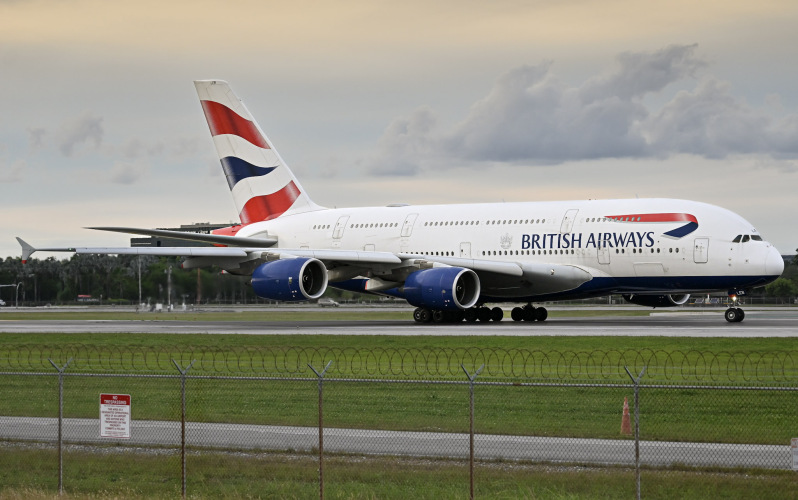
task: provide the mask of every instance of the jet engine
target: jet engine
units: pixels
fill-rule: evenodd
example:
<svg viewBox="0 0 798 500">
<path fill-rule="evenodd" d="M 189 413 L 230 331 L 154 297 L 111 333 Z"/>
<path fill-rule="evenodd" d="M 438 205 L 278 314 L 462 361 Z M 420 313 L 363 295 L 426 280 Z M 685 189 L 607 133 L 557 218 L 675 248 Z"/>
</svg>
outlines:
<svg viewBox="0 0 798 500">
<path fill-rule="evenodd" d="M 448 310 L 467 309 L 473 306 L 480 296 L 480 284 L 479 279 L 475 272 L 469 269 L 454 267 L 443 267 L 416 271 L 408 276 L 402 288 L 402 296 L 412 305 L 434 310 Z"/>
<path fill-rule="evenodd" d="M 301 301 L 318 298 L 326 291 L 328 281 L 326 268 L 321 261 L 311 258 L 295 258 L 267 262 L 257 267 L 253 272 L 251 283 L 254 291 L 260 297 L 273 300 L 288 301 Z"/>
<path fill-rule="evenodd" d="M 623 298 L 628 302 L 638 305 L 653 307 L 673 307 L 683 305 L 689 300 L 690 294 L 663 295 L 651 295 L 629 294 L 622 294 Z"/>
</svg>

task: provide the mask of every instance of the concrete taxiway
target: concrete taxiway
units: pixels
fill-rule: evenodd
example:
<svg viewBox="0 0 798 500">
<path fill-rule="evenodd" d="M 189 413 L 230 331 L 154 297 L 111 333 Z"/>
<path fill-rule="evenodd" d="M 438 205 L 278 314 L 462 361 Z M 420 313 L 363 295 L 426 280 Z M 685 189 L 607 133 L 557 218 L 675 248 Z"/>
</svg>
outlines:
<svg viewBox="0 0 798 500">
<path fill-rule="evenodd" d="M 523 460 L 545 462 L 634 465 L 635 457 L 634 440 L 587 439 L 477 434 L 475 438 L 475 458 L 485 460 Z M 324 447 L 326 452 L 354 454 L 452 458 L 466 459 L 469 454 L 469 434 L 458 433 L 420 432 L 327 428 L 324 432 Z M 768 445 L 640 441 L 641 464 L 655 466 L 682 465 L 704 467 L 754 467 L 790 470 L 792 463 L 790 445 Z M 187 445 L 208 448 L 240 450 L 244 449 L 282 451 L 291 449 L 309 452 L 318 446 L 318 428 L 307 427 L 224 424 L 187 422 L 186 429 Z M 0 439 L 56 443 L 59 423 L 55 418 L 0 417 Z M 132 446 L 180 446 L 180 422 L 133 420 L 131 424 L 131 436 L 123 444 Z M 64 440 L 68 443 L 93 444 L 109 444 L 119 440 L 99 437 L 99 419 L 65 419 L 63 424 Z"/>
</svg>

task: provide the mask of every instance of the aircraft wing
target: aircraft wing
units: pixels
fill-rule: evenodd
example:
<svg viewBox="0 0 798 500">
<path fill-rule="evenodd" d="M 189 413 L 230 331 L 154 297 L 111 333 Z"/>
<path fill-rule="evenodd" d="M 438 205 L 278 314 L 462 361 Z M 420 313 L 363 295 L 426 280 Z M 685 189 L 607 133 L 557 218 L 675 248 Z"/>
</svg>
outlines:
<svg viewBox="0 0 798 500">
<path fill-rule="evenodd" d="M 532 293 L 549 293 L 574 289 L 593 277 L 587 270 L 575 266 L 544 263 L 518 262 L 408 254 L 397 254 L 390 252 L 343 250 L 329 249 L 297 249 L 264 247 L 260 241 L 258 246 L 194 247 L 63 247 L 35 248 L 20 238 L 16 238 L 22 247 L 22 259 L 24 263 L 35 251 L 68 252 L 87 254 L 176 256 L 186 257 L 182 267 L 187 269 L 214 265 L 238 274 L 248 273 L 261 263 L 280 259 L 303 258 L 314 258 L 323 262 L 329 271 L 332 282 L 364 275 L 382 276 L 384 280 L 377 287 L 381 289 L 390 288 L 401 284 L 408 273 L 425 268 L 445 266 L 468 268 L 476 272 L 487 289 L 502 291 L 525 289 Z M 164 235 L 173 231 L 157 230 L 145 230 L 150 234 Z M 223 237 L 252 240 L 256 238 Z M 205 237 L 215 235 L 196 235 Z"/>
<path fill-rule="evenodd" d="M 252 247 L 265 248 L 274 246 L 277 242 L 277 238 L 273 237 L 260 237 L 256 238 L 221 235 L 156 229 L 121 227 L 89 227 L 88 229 L 131 234 L 136 234 L 148 236 L 157 236 L 181 240 L 203 242 L 211 244 L 223 245 L 237 247 Z"/>
</svg>

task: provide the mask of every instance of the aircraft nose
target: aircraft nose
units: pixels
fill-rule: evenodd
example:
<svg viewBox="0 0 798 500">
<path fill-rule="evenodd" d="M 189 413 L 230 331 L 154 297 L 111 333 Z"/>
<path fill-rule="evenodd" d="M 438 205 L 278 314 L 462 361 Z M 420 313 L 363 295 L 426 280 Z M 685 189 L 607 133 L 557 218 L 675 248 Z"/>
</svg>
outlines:
<svg viewBox="0 0 798 500">
<path fill-rule="evenodd" d="M 766 275 L 776 277 L 781 275 L 784 269 L 784 261 L 782 257 L 776 248 L 771 246 L 768 251 L 765 263 L 765 271 Z"/>
</svg>

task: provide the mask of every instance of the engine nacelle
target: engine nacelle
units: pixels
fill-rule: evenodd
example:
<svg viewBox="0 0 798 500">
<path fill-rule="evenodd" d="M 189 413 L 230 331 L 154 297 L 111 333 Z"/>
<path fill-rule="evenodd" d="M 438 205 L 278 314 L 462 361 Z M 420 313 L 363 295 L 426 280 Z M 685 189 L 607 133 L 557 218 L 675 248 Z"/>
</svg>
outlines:
<svg viewBox="0 0 798 500">
<path fill-rule="evenodd" d="M 413 306 L 439 310 L 447 310 L 466 309 L 472 307 L 480 297 L 480 284 L 479 279 L 475 272 L 469 269 L 454 267 L 443 267 L 416 271 L 408 276 L 402 288 L 402 295 Z"/>
<path fill-rule="evenodd" d="M 273 300 L 288 301 L 301 301 L 319 298 L 326 290 L 328 281 L 326 268 L 321 261 L 311 258 L 296 258 L 276 260 L 262 264 L 256 268 L 252 275 L 252 288 L 259 297 Z"/>
<path fill-rule="evenodd" d="M 628 294 L 624 294 L 623 297 L 626 301 L 638 305 L 653 307 L 673 307 L 683 305 L 689 300 L 690 296 L 689 294 L 666 295 L 650 295 Z"/>
</svg>

